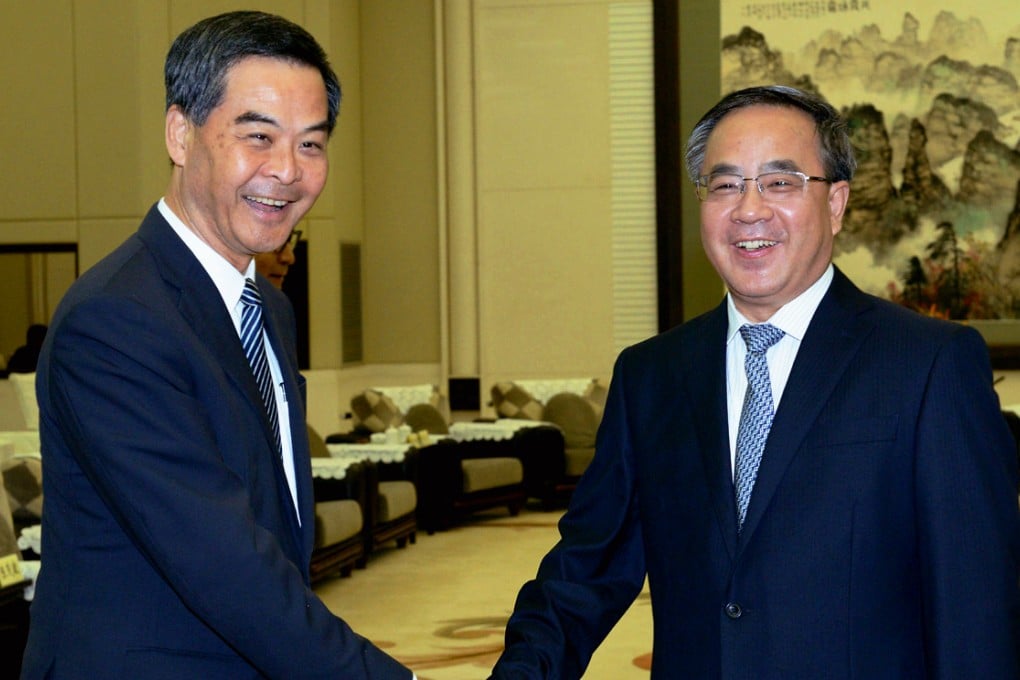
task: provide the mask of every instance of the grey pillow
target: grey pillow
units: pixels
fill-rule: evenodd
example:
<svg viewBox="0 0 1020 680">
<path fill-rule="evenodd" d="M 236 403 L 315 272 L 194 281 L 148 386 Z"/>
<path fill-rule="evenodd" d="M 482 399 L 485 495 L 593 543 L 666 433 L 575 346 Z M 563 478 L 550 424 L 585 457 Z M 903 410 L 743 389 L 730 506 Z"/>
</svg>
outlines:
<svg viewBox="0 0 1020 680">
<path fill-rule="evenodd" d="M 504 382 L 495 384 L 491 389 L 494 407 L 498 417 L 505 418 L 520 419 L 541 420 L 542 404 L 535 399 L 532 394 L 515 383 L 509 382 Z"/>
<path fill-rule="evenodd" d="M 435 406 L 425 403 L 421 403 L 410 407 L 404 417 L 404 424 L 409 425 L 414 432 L 425 430 L 434 435 L 441 434 L 449 434 L 449 428 L 441 413 Z"/>
<path fill-rule="evenodd" d="M 371 432 L 383 432 L 392 426 L 397 428 L 402 422 L 402 415 L 391 398 L 372 389 L 368 389 L 352 398 L 351 405 L 353 424 L 355 428 L 367 429 Z"/>
<path fill-rule="evenodd" d="M 555 395 L 548 400 L 542 412 L 542 420 L 555 424 L 563 431 L 566 448 L 589 448 L 594 447 L 599 422 L 599 418 L 592 404 L 581 396 L 573 393 L 564 392 Z"/>
</svg>

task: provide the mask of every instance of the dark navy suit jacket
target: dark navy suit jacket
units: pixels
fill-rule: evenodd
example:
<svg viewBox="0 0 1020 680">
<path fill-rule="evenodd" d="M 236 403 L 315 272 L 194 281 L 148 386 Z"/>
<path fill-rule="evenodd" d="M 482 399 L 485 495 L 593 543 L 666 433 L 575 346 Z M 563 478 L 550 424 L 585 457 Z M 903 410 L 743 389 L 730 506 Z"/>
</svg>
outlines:
<svg viewBox="0 0 1020 680">
<path fill-rule="evenodd" d="M 507 648 L 493 672 L 496 678 L 579 678 L 593 651 L 638 594 L 648 575 L 654 622 L 653 676 L 658 678 L 788 680 L 1017 678 L 1020 541 L 1017 495 L 1016 451 L 993 389 L 987 349 L 977 332 L 962 325 L 926 318 L 862 293 L 838 270 L 805 335 L 773 422 L 742 533 L 738 537 L 728 438 L 725 363 L 726 305 L 623 352 L 617 362 L 594 457 L 560 525 L 562 539 L 542 562 L 536 579 L 523 586 L 507 630 Z"/>
<path fill-rule="evenodd" d="M 293 312 L 285 297 L 259 276 L 267 330 L 280 364 L 289 404 L 299 510 L 295 509 L 260 396 L 233 323 L 210 277 L 154 206 L 133 237 L 76 281 L 62 301 L 52 322 L 37 374 L 44 491 L 42 566 L 31 611 L 31 627 L 23 668 L 23 678 L 409 678 L 411 673 L 363 639 L 329 611 L 310 589 L 308 570 L 314 535 L 312 484 L 304 415 L 305 382 L 297 371 Z"/>
</svg>

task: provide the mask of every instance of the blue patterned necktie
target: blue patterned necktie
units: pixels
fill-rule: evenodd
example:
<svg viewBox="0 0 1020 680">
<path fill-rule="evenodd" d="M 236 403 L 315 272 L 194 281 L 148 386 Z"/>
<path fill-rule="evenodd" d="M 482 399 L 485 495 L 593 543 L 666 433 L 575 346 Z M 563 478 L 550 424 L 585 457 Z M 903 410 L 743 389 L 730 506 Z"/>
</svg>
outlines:
<svg viewBox="0 0 1020 680">
<path fill-rule="evenodd" d="M 785 335 L 783 331 L 769 324 L 743 325 L 739 331 L 747 347 L 745 366 L 747 377 L 747 386 L 739 424 L 736 446 L 736 461 L 735 488 L 738 516 L 738 531 L 742 529 L 748 505 L 765 445 L 771 426 L 774 413 L 771 386 L 765 352 Z"/>
<path fill-rule="evenodd" d="M 246 278 L 245 287 L 241 295 L 242 306 L 241 327 L 240 334 L 245 353 L 253 371 L 272 428 L 278 451 L 280 450 L 280 435 L 276 401 L 272 377 L 264 344 L 261 295 L 254 281 Z"/>
</svg>

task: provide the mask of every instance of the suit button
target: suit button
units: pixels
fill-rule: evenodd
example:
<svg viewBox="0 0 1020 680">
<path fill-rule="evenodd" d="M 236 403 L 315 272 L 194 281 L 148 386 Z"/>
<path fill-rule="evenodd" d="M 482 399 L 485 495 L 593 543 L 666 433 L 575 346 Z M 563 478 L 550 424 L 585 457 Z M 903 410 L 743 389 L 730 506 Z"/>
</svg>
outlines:
<svg viewBox="0 0 1020 680">
<path fill-rule="evenodd" d="M 725 605 L 725 613 L 729 618 L 734 620 L 739 619 L 742 615 L 742 609 L 740 605 L 736 603 L 729 603 Z"/>
</svg>

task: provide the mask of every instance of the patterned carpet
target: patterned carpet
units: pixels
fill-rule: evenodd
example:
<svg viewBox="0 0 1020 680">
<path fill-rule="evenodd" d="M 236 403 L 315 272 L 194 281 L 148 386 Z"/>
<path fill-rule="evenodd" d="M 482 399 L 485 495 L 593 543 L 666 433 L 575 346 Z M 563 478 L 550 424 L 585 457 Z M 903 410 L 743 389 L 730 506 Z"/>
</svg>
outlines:
<svg viewBox="0 0 1020 680">
<path fill-rule="evenodd" d="M 556 523 L 563 512 L 549 512 L 528 508 L 517 517 L 509 517 L 505 510 L 482 513 L 458 527 L 431 535 L 419 534 L 417 542 L 404 549 L 388 548 L 372 556 L 366 569 L 356 570 L 350 578 L 329 578 L 315 588 L 325 603 L 359 632 L 411 668 L 421 680 L 475 680 L 486 677 L 502 650 L 504 627 L 521 584 L 534 575 L 540 559 L 557 539 Z M 648 679 L 651 647 L 651 615 L 647 586 L 595 655 L 585 677 L 595 680 Z"/>
</svg>

